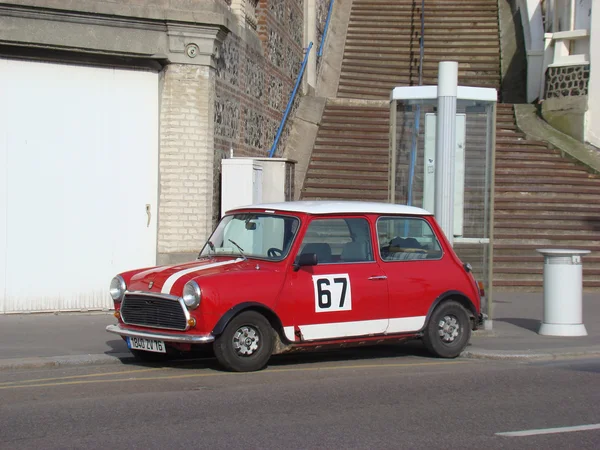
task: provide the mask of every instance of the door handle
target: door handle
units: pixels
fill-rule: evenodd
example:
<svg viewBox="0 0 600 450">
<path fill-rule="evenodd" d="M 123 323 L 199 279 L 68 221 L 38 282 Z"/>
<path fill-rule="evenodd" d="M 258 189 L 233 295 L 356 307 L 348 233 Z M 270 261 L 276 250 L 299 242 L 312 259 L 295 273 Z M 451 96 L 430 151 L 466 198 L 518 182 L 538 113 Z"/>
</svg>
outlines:
<svg viewBox="0 0 600 450">
<path fill-rule="evenodd" d="M 147 227 L 149 227 L 151 220 L 151 206 L 150 204 L 146 204 L 145 211 L 146 209 L 147 219 Z"/>
<path fill-rule="evenodd" d="M 374 280 L 372 281 L 381 280 L 387 280 L 387 276 L 383 275 L 379 276 L 372 276 L 367 279 L 370 280 Z"/>
</svg>

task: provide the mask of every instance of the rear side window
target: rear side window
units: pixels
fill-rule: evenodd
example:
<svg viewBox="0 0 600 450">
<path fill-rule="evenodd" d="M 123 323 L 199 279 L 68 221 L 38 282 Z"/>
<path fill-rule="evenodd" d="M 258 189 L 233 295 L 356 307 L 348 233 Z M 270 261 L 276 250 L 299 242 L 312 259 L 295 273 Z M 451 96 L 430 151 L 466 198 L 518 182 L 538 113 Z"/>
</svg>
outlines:
<svg viewBox="0 0 600 450">
<path fill-rule="evenodd" d="M 363 218 L 342 218 L 338 219 L 314 219 L 309 225 L 301 246 L 300 253 L 317 253 L 318 264 L 361 262 L 374 261 L 373 251 L 371 243 L 371 235 L 368 221 Z"/>
<path fill-rule="evenodd" d="M 402 217 L 381 217 L 377 222 L 378 244 L 381 258 L 385 261 L 401 261 L 435 259 L 440 259 L 442 255 L 441 247 L 433 231 L 427 221 L 420 218 Z"/>
</svg>

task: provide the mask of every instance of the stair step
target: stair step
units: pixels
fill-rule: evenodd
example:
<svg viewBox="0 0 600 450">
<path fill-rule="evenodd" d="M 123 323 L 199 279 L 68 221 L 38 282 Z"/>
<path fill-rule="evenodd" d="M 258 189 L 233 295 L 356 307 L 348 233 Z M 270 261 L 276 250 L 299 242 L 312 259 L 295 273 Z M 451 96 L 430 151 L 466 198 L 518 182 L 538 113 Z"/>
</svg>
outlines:
<svg viewBox="0 0 600 450">
<path fill-rule="evenodd" d="M 424 48 L 424 52 L 441 49 L 451 49 L 453 51 L 464 47 L 465 50 L 474 50 L 485 51 L 490 50 L 499 51 L 500 48 L 498 40 L 471 40 L 461 41 L 461 38 L 453 37 L 455 38 L 443 41 L 429 41 Z M 345 50 L 366 51 L 370 51 L 375 48 L 392 48 L 398 51 L 398 41 L 390 41 L 374 40 L 358 39 L 356 40 L 347 40 Z M 420 49 L 420 41 L 412 39 L 408 44 L 406 48 Z"/>
<path fill-rule="evenodd" d="M 514 200 L 508 199 L 509 200 L 497 199 L 495 201 L 495 209 L 513 210 L 520 211 L 528 211 L 535 212 L 548 210 L 548 205 L 546 204 L 541 204 L 535 199 L 529 202 L 522 200 L 517 203 Z M 552 206 L 552 211 L 558 212 L 557 211 L 589 214 L 591 213 L 600 214 L 600 207 L 574 205 L 572 204 L 556 204 Z M 544 202 L 547 203 L 553 203 L 551 202 Z"/>
<path fill-rule="evenodd" d="M 357 190 L 356 184 L 351 180 L 343 179 L 345 180 L 338 180 L 334 183 L 323 180 L 307 180 L 304 185 L 305 192 L 308 188 L 313 188 L 321 190 L 333 189 L 342 190 Z M 360 189 L 371 192 L 376 191 L 383 191 L 387 197 L 388 187 L 387 183 L 378 183 L 370 181 L 372 182 L 362 184 Z"/>
<path fill-rule="evenodd" d="M 372 174 L 374 173 L 356 175 L 350 172 L 343 172 L 339 170 L 336 165 L 335 171 L 328 171 L 327 178 L 332 181 L 335 180 L 366 181 L 383 182 L 388 183 L 387 171 L 384 173 Z M 322 170 L 323 174 L 315 172 L 318 176 L 312 176 L 310 179 L 314 181 L 319 179 L 326 173 Z"/>
<path fill-rule="evenodd" d="M 375 67 L 401 67 L 410 63 L 414 64 L 413 68 L 418 68 L 420 57 L 418 53 L 412 53 L 408 52 L 402 53 L 398 52 L 385 54 L 385 58 L 377 52 L 376 53 L 346 52 L 343 57 L 343 63 L 342 68 L 347 64 L 369 64 Z M 486 53 L 487 54 L 454 54 L 451 58 L 459 63 L 459 69 L 480 66 L 496 66 L 498 71 L 500 66 L 500 60 L 499 55 Z M 439 62 L 447 60 L 447 54 L 438 54 L 428 53 L 424 54 L 423 65 L 425 71 L 433 71 L 437 70 L 434 66 L 438 66 Z"/>
<path fill-rule="evenodd" d="M 494 23 L 474 25 L 463 27 L 457 23 L 453 23 L 451 27 L 444 28 L 440 26 L 425 26 L 425 36 L 440 36 L 448 35 L 454 32 L 454 35 L 483 34 L 481 35 L 498 33 L 498 25 Z M 394 24 L 384 23 L 378 25 L 374 22 L 353 22 L 348 25 L 348 32 L 362 32 L 375 33 L 380 32 L 382 36 L 398 33 L 401 29 L 409 30 L 412 28 L 404 26 L 400 27 Z M 420 32 L 420 23 L 417 28 Z"/>
<path fill-rule="evenodd" d="M 329 145 L 333 144 L 342 146 L 348 144 L 358 144 L 368 146 L 370 147 L 389 148 L 389 140 L 382 136 L 369 137 L 362 135 L 357 137 L 347 134 L 335 133 L 330 131 L 318 133 L 316 143 Z"/>
<path fill-rule="evenodd" d="M 494 266 L 494 273 L 499 274 L 503 273 L 506 274 L 512 274 L 516 275 L 523 274 L 532 274 L 543 275 L 543 264 L 539 267 L 500 267 Z M 582 269 L 583 275 L 590 276 L 598 277 L 598 280 L 600 280 L 600 269 L 583 267 Z"/>
<path fill-rule="evenodd" d="M 303 192 L 302 197 L 305 200 L 334 200 L 338 199 L 349 200 L 364 200 L 387 201 L 388 198 L 387 193 L 373 192 L 358 190 L 355 192 L 349 192 L 321 191 L 315 192 L 309 189 Z"/>
<path fill-rule="evenodd" d="M 537 256 L 528 256 L 512 255 L 498 256 L 494 255 L 494 265 L 496 268 L 498 264 L 509 263 L 514 265 L 515 263 L 522 264 L 543 264 L 545 258 L 540 254 Z M 582 263 L 585 265 L 592 264 L 596 265 L 596 264 L 600 265 L 600 256 L 590 254 L 588 255 L 583 255 Z"/>
<path fill-rule="evenodd" d="M 364 157 L 385 159 L 389 161 L 389 152 L 384 150 L 380 150 L 358 151 L 353 151 L 350 149 L 342 147 L 319 147 L 318 149 L 314 148 L 312 156 L 328 156 L 341 155 L 354 158 L 362 158 Z"/>
<path fill-rule="evenodd" d="M 494 1 L 486 0 L 463 0 L 459 1 L 443 0 L 427 0 L 427 8 L 432 7 L 456 7 L 458 8 L 467 6 L 472 9 L 479 8 L 497 8 L 497 3 Z M 415 0 L 354 0 L 353 6 L 361 6 L 378 7 L 386 5 L 406 5 L 409 7 L 420 7 L 420 3 L 415 5 Z"/>
<path fill-rule="evenodd" d="M 561 192 L 572 193 L 586 193 L 600 195 L 600 180 L 588 179 L 571 179 L 562 177 L 558 178 L 542 177 L 534 175 L 529 175 L 527 180 L 523 180 L 515 187 L 511 188 L 510 185 L 515 184 L 515 180 L 514 175 L 510 176 L 496 174 L 496 187 L 502 191 L 507 191 L 511 189 L 517 189 L 522 188 L 522 191 L 535 192 L 542 192 L 546 189 L 538 185 L 544 185 L 556 189 L 557 185 Z M 568 187 L 571 186 L 585 186 L 590 188 L 586 189 L 578 187 Z"/>
<path fill-rule="evenodd" d="M 380 165 L 369 167 L 362 165 L 359 166 L 347 164 L 331 164 L 324 162 L 311 162 L 308 167 L 310 171 L 314 170 L 321 171 L 329 171 L 341 173 L 348 172 L 357 173 L 361 172 L 372 173 L 376 172 L 379 173 L 388 173 L 388 165 Z"/>
<path fill-rule="evenodd" d="M 414 30 L 399 30 L 395 33 L 389 33 L 383 34 L 357 30 L 348 32 L 346 36 L 346 43 L 350 43 L 354 44 L 359 43 L 396 44 L 401 41 L 405 42 L 408 40 L 411 45 L 420 45 L 420 30 Z M 446 42 L 465 42 L 467 46 L 472 43 L 479 43 L 483 42 L 498 43 L 498 36 L 491 34 L 487 35 L 467 33 L 446 33 L 439 29 L 436 33 L 424 34 L 426 47 L 444 38 Z"/>
<path fill-rule="evenodd" d="M 580 170 L 583 172 L 587 170 L 584 167 L 576 165 L 568 161 L 556 162 L 551 164 L 545 163 L 536 168 L 535 164 L 511 163 L 509 159 L 505 160 L 500 160 L 496 157 L 496 174 L 500 170 L 507 170 L 514 171 L 523 175 L 527 175 L 535 170 L 546 170 L 550 169 L 559 170 Z"/>
<path fill-rule="evenodd" d="M 347 155 L 343 157 L 335 156 L 329 156 L 313 155 L 311 159 L 314 161 L 333 162 L 347 163 L 372 164 L 385 164 L 386 166 L 390 159 L 386 156 L 367 156 L 359 155 L 355 158 Z"/>
<path fill-rule="evenodd" d="M 340 83 L 376 83 L 383 86 L 384 85 L 405 83 L 409 83 L 414 80 L 418 79 L 418 72 L 412 73 L 383 73 L 376 71 L 367 72 L 361 69 L 354 71 L 350 68 L 346 67 L 342 72 L 340 76 Z M 459 81 L 464 80 L 473 83 L 496 83 L 500 81 L 499 77 L 494 74 L 459 74 Z M 424 85 L 430 85 L 437 84 L 438 79 L 437 75 L 431 76 L 423 74 L 422 81 Z"/>
</svg>

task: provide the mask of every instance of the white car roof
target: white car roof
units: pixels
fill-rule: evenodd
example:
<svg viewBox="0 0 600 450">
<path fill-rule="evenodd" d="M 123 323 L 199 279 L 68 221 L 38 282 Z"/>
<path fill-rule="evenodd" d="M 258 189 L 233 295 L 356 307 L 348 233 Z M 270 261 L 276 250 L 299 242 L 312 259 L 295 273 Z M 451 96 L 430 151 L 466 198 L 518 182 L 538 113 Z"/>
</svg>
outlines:
<svg viewBox="0 0 600 450">
<path fill-rule="evenodd" d="M 276 211 L 299 212 L 318 215 L 323 214 L 348 213 L 364 213 L 387 214 L 422 215 L 431 215 L 433 214 L 421 208 L 411 206 L 387 203 L 375 202 L 351 201 L 292 201 L 288 202 L 259 204 L 240 207 L 228 211 L 228 213 L 243 209 L 263 209 L 267 211 Z"/>
</svg>

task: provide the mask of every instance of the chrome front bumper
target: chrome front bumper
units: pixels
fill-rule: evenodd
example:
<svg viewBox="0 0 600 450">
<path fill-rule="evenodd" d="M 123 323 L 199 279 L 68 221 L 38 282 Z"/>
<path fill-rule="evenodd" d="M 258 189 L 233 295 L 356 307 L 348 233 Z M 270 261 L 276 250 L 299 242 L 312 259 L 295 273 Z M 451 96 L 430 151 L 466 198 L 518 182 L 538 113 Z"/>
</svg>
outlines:
<svg viewBox="0 0 600 450">
<path fill-rule="evenodd" d="M 124 337 L 138 337 L 150 339 L 160 340 L 168 342 L 173 342 L 193 344 L 202 344 L 214 342 L 215 338 L 212 334 L 206 335 L 179 334 L 165 333 L 150 331 L 131 330 L 124 328 L 119 324 L 114 325 L 109 325 L 105 328 L 107 332 L 114 333 Z"/>
</svg>

